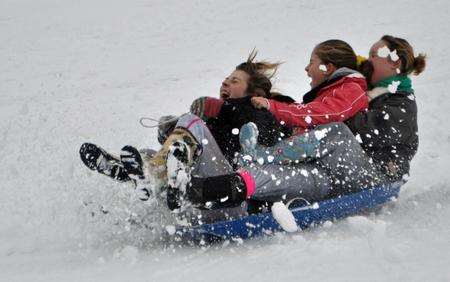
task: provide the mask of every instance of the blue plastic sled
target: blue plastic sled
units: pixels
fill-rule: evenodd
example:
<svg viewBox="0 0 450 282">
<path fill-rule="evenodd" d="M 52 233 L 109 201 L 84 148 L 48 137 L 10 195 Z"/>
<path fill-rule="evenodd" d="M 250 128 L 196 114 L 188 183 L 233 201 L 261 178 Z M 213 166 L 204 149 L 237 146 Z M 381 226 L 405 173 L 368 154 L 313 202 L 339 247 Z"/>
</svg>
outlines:
<svg viewBox="0 0 450 282">
<path fill-rule="evenodd" d="M 302 229 L 306 229 L 310 225 L 354 215 L 369 210 L 373 210 L 397 197 L 403 182 L 395 182 L 368 189 L 355 193 L 346 195 L 336 198 L 325 200 L 309 206 L 304 206 L 291 209 L 297 224 Z M 223 240 L 240 238 L 245 239 L 283 230 L 270 212 L 266 212 L 228 221 L 217 222 L 210 224 L 205 224 L 193 227 L 178 227 L 176 233 L 183 241 L 194 242 L 206 242 L 206 243 Z"/>
</svg>

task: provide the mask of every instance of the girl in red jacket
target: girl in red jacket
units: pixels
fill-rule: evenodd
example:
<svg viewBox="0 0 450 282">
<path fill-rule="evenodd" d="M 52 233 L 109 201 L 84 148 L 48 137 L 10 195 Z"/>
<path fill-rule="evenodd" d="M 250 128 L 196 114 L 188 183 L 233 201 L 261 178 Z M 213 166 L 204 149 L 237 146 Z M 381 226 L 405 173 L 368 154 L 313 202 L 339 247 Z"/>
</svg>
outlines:
<svg viewBox="0 0 450 282">
<path fill-rule="evenodd" d="M 274 147 L 268 148 L 255 148 L 254 136 L 257 136 L 257 128 L 251 124 L 245 126 L 241 133 L 241 144 L 248 155 L 261 162 L 265 159 L 264 155 L 269 156 L 269 162 L 283 163 L 297 160 L 306 154 L 310 153 L 310 149 L 314 147 L 319 140 L 306 133 L 319 125 L 327 124 L 333 122 L 342 122 L 352 117 L 359 112 L 367 110 L 368 104 L 368 99 L 366 95 L 367 85 L 364 76 L 355 70 L 357 66 L 357 57 L 350 45 L 341 40 L 327 40 L 317 45 L 312 52 L 309 64 L 304 68 L 311 80 L 311 90 L 303 96 L 303 103 L 284 103 L 260 97 L 251 98 L 255 107 L 268 109 L 280 123 L 293 128 L 294 136 L 281 142 Z"/>
<path fill-rule="evenodd" d="M 368 100 L 365 94 L 367 89 L 366 81 L 363 75 L 356 71 L 357 67 L 357 57 L 350 45 L 341 40 L 328 40 L 317 45 L 312 52 L 309 64 L 304 68 L 311 80 L 311 84 L 312 90 L 304 95 L 302 103 L 294 103 L 288 104 L 260 97 L 256 97 L 252 99 L 253 104 L 258 108 L 266 108 L 275 116 L 278 121 L 287 125 L 295 129 L 298 134 L 313 128 L 318 125 L 334 122 L 344 121 L 361 111 L 366 110 L 368 106 Z"/>
</svg>

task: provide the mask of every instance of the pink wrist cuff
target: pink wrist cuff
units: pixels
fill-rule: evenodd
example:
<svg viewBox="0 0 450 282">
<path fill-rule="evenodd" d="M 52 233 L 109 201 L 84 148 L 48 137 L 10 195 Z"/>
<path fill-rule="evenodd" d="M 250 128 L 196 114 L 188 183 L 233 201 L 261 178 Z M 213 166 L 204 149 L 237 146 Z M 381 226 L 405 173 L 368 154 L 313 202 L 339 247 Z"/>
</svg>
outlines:
<svg viewBox="0 0 450 282">
<path fill-rule="evenodd" d="M 255 182 L 252 176 L 247 170 L 243 169 L 239 169 L 237 172 L 243 180 L 246 186 L 246 198 L 249 198 L 254 194 L 256 186 Z"/>
</svg>

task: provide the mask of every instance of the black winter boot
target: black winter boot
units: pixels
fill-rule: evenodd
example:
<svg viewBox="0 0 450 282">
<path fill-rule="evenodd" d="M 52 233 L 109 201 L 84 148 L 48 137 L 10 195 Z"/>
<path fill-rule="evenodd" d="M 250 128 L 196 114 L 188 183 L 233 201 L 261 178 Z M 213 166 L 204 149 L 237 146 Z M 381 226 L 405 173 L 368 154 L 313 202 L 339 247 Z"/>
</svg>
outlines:
<svg viewBox="0 0 450 282">
<path fill-rule="evenodd" d="M 110 177 L 118 181 L 122 182 L 131 180 L 128 175 L 121 161 L 117 158 L 108 153 L 103 149 L 99 147 L 94 144 L 88 143 L 84 143 L 80 148 L 79 153 L 82 161 L 89 169 L 94 170 L 100 173 Z"/>
<path fill-rule="evenodd" d="M 143 163 L 142 158 L 139 151 L 135 148 L 131 146 L 127 145 L 128 146 L 125 146 L 121 149 L 120 160 L 123 165 L 125 170 L 130 177 L 133 178 L 138 179 L 142 179 L 144 178 L 143 169 Z"/>
</svg>

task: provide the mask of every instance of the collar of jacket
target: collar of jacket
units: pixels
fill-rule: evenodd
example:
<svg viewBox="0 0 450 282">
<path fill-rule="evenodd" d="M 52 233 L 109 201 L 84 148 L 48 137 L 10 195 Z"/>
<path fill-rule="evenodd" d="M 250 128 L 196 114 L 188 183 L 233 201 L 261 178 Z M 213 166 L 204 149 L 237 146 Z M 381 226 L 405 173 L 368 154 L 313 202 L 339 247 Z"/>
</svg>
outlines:
<svg viewBox="0 0 450 282">
<path fill-rule="evenodd" d="M 388 89 L 384 87 L 376 87 L 369 91 L 367 91 L 368 100 L 371 101 L 376 98 L 385 94 L 386 94 L 390 93 Z"/>
<path fill-rule="evenodd" d="M 234 105 L 238 104 L 249 103 L 251 102 L 251 96 L 244 96 L 246 97 L 236 98 L 228 98 L 224 100 L 226 104 L 230 104 Z"/>
<path fill-rule="evenodd" d="M 349 68 L 344 67 L 336 70 L 328 79 L 306 93 L 303 97 L 303 104 L 306 104 L 312 102 L 316 97 L 319 91 L 323 90 L 334 85 L 335 83 L 339 82 L 346 77 L 353 77 L 364 78 L 364 76 L 358 72 Z"/>
<path fill-rule="evenodd" d="M 369 91 L 367 91 L 367 94 L 369 102 L 370 102 L 376 98 L 384 95 L 401 94 L 410 95 L 414 93 L 415 92 L 411 89 L 408 91 L 402 91 L 398 90 L 397 92 L 393 93 L 391 93 L 387 87 L 376 87 Z"/>
</svg>

